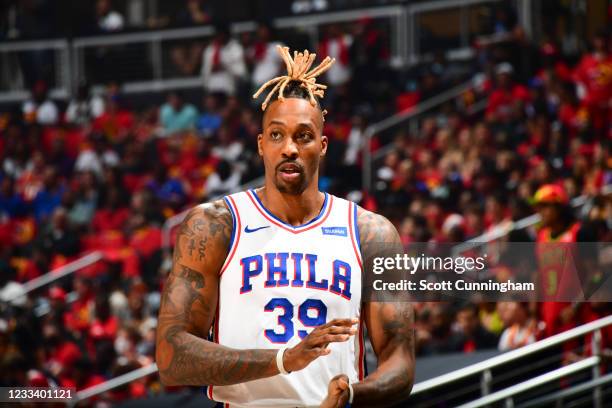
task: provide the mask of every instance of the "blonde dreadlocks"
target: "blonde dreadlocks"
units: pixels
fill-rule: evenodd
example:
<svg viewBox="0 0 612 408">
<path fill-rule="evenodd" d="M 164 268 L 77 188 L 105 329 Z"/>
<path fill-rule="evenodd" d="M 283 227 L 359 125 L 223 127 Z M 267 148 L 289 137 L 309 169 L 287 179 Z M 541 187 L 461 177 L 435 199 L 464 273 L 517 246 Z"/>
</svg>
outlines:
<svg viewBox="0 0 612 408">
<path fill-rule="evenodd" d="M 278 100 L 283 100 L 285 87 L 292 81 L 299 82 L 301 87 L 307 90 L 311 105 L 315 106 L 317 102 L 314 96 L 323 97 L 327 86 L 317 83 L 315 78 L 328 70 L 335 61 L 333 58 L 327 57 L 315 68 L 309 71 L 317 55 L 306 50 L 302 53 L 295 52 L 292 59 L 288 47 L 282 47 L 278 44 L 277 49 L 284 61 L 287 69 L 287 75 L 274 78 L 263 84 L 253 96 L 254 99 L 258 98 L 263 91 L 273 84 L 276 84 L 268 94 L 262 105 L 262 110 L 265 110 L 271 98 L 278 92 Z"/>
</svg>

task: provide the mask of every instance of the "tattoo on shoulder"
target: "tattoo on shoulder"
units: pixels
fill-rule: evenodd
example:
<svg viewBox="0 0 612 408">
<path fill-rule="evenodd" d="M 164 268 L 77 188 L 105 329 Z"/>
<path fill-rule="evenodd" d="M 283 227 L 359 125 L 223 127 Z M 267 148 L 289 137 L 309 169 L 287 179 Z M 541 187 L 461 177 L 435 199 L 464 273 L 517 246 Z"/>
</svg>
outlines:
<svg viewBox="0 0 612 408">
<path fill-rule="evenodd" d="M 193 261 L 201 262 L 205 260 L 207 252 L 214 242 L 222 248 L 228 248 L 232 230 L 232 216 L 222 199 L 214 202 L 197 206 L 190 210 L 181 224 L 177 234 L 173 262 L 178 263 L 187 258 Z"/>
<path fill-rule="evenodd" d="M 358 209 L 358 221 L 357 221 L 360 237 L 361 249 L 364 259 L 368 259 L 377 254 L 384 252 L 397 251 L 401 250 L 401 246 L 397 230 L 391 222 L 381 215 L 359 208 Z"/>
</svg>

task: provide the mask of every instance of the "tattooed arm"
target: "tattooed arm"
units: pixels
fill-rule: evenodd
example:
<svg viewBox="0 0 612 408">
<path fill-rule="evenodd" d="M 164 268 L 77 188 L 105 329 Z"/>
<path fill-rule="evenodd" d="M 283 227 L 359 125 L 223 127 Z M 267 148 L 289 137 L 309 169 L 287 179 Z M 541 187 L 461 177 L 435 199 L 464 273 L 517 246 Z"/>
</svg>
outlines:
<svg viewBox="0 0 612 408">
<path fill-rule="evenodd" d="M 279 374 L 276 362 L 277 349 L 257 349 L 241 350 L 233 349 L 205 340 L 214 318 L 218 299 L 219 273 L 228 253 L 232 226 L 232 216 L 222 200 L 213 203 L 199 206 L 191 210 L 181 225 L 177 236 L 173 260 L 173 266 L 163 291 L 158 322 L 156 357 L 161 381 L 167 385 L 230 385 L 273 376 Z M 301 370 L 318 357 L 329 354 L 330 350 L 327 346 L 330 342 L 346 342 L 355 331 L 352 327 L 356 322 L 350 319 L 336 319 L 316 328 L 298 344 L 284 352 L 283 365 L 287 371 Z"/>
<path fill-rule="evenodd" d="M 173 258 L 173 266 L 164 288 L 160 310 L 157 337 L 156 358 L 162 382 L 167 385 L 223 385 L 239 383 L 279 374 L 275 362 L 276 350 L 234 350 L 206 340 L 215 314 L 218 296 L 219 271 L 227 256 L 232 228 L 232 216 L 222 200 L 198 206 L 191 210 L 179 228 Z"/>
<path fill-rule="evenodd" d="M 353 407 L 364 406 L 370 407 L 389 406 L 399 403 L 410 395 L 414 379 L 414 312 L 409 302 L 378 302 L 365 300 L 364 317 L 371 343 L 378 359 L 378 368 L 362 381 L 353 385 L 354 393 Z M 394 226 L 384 217 L 359 208 L 358 223 L 364 266 L 370 264 L 369 260 L 376 256 L 402 254 L 403 250 L 398 234 Z M 365 270 L 366 274 L 372 272 Z"/>
</svg>

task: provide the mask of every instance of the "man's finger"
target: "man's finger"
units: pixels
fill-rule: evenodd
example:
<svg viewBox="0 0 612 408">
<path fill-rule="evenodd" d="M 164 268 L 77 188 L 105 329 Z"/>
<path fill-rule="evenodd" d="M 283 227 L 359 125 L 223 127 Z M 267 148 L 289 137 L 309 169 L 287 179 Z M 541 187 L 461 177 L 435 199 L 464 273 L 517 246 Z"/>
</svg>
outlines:
<svg viewBox="0 0 612 408">
<path fill-rule="evenodd" d="M 326 328 L 332 326 L 345 326 L 350 327 L 358 323 L 359 323 L 359 319 L 353 318 L 340 319 L 338 318 L 339 319 L 334 319 L 322 325 L 316 327 L 315 330 L 321 328 L 321 329 Z"/>
<path fill-rule="evenodd" d="M 325 334 L 326 335 L 316 336 L 309 340 L 308 345 L 312 347 L 316 347 L 327 344 L 337 342 L 344 342 L 350 339 L 351 336 L 348 334 L 341 334 L 337 335 Z"/>
<path fill-rule="evenodd" d="M 329 334 L 342 334 L 353 335 L 357 333 L 357 329 L 355 327 L 339 326 L 331 326 L 325 328 L 317 329 L 319 328 L 314 329 L 309 335 L 310 339 L 315 339 L 322 336 Z"/>
</svg>

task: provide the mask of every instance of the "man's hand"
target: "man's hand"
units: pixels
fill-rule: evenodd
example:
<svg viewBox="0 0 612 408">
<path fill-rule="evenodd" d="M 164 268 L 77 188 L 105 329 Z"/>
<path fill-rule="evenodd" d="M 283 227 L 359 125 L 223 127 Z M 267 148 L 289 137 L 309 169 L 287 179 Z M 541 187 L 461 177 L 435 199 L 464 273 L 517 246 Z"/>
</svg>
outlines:
<svg viewBox="0 0 612 408">
<path fill-rule="evenodd" d="M 336 376 L 331 379 L 328 388 L 328 394 L 321 404 L 319 408 L 343 408 L 348 403 L 349 399 L 349 381 L 348 376 L 341 374 Z"/>
<path fill-rule="evenodd" d="M 294 347 L 287 349 L 284 353 L 283 360 L 283 364 L 286 370 L 290 372 L 300 370 L 304 368 L 317 358 L 328 354 L 332 351 L 327 348 L 328 344 L 334 342 L 345 342 L 358 331 L 354 326 L 360 321 L 357 319 L 334 319 L 328 323 L 318 326 L 306 337 Z"/>
</svg>

